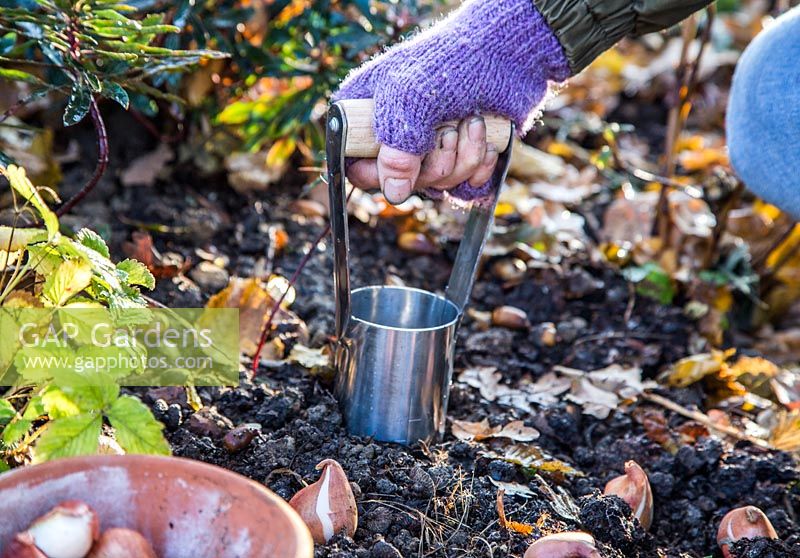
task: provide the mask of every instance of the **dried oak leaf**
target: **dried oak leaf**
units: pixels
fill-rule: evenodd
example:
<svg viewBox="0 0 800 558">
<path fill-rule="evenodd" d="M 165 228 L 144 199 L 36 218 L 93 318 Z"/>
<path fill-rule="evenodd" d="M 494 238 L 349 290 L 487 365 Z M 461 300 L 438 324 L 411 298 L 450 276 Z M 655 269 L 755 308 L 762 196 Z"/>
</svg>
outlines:
<svg viewBox="0 0 800 558">
<path fill-rule="evenodd" d="M 523 421 L 514 421 L 510 422 L 504 426 L 499 426 L 491 427 L 487 418 L 479 422 L 473 422 L 457 420 L 453 420 L 452 432 L 455 437 L 463 441 L 479 441 L 491 438 L 506 438 L 520 442 L 532 441 L 538 438 L 540 434 L 536 429 L 525 426 Z"/>
<path fill-rule="evenodd" d="M 240 351 L 252 357 L 256 351 L 263 328 L 274 306 L 275 301 L 268 288 L 263 282 L 255 278 L 243 278 L 233 277 L 227 287 L 210 298 L 206 306 L 208 308 L 239 308 Z M 303 323 L 293 312 L 281 307 L 272 323 L 273 329 L 284 323 L 290 322 Z M 261 358 L 270 359 L 280 358 L 281 348 L 273 344 L 266 346 L 271 349 Z"/>
<path fill-rule="evenodd" d="M 151 235 L 145 231 L 134 231 L 131 236 L 132 240 L 123 244 L 123 251 L 127 256 L 143 263 L 157 279 L 172 278 L 184 273 L 191 267 L 191 259 L 187 258 L 186 259 L 175 257 L 165 257 L 154 247 Z"/>
</svg>

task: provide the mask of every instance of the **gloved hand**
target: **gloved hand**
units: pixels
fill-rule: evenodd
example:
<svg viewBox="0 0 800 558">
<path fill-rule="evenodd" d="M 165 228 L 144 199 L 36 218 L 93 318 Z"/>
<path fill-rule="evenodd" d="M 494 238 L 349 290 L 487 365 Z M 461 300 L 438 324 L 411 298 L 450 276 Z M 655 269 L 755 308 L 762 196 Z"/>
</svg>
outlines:
<svg viewBox="0 0 800 558">
<path fill-rule="evenodd" d="M 467 0 L 459 9 L 433 27 L 393 47 L 355 71 L 343 83 L 333 100 L 373 98 L 375 102 L 375 131 L 382 146 L 377 161 L 361 160 L 350 166 L 347 176 L 359 187 L 380 186 L 388 201 L 395 204 L 405 201 L 415 188 L 453 189 L 450 194 L 463 199 L 475 199 L 485 196 L 498 153 L 487 147 L 485 127 L 480 114 L 498 114 L 513 120 L 521 134 L 529 129 L 551 82 L 562 82 L 569 76 L 569 68 L 561 45 L 531 0 Z M 449 127 L 436 133 L 436 125 L 448 120 L 463 120 L 458 130 Z"/>
</svg>

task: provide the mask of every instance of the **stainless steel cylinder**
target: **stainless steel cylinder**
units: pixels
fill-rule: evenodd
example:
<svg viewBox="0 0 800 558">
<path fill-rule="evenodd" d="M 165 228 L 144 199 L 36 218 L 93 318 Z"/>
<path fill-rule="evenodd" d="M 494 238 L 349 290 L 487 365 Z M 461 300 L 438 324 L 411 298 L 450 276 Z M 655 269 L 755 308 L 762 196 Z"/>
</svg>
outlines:
<svg viewBox="0 0 800 558">
<path fill-rule="evenodd" d="M 421 440 L 429 441 L 444 431 L 449 388 L 452 376 L 456 329 L 460 316 L 459 309 L 450 301 L 427 291 L 403 287 L 372 286 L 354 290 L 351 294 L 351 314 L 344 344 L 338 357 L 337 395 L 349 431 L 354 435 L 369 436 L 381 441 L 411 444 Z"/>
<path fill-rule="evenodd" d="M 498 195 L 506 174 L 510 158 L 513 126 L 509 126 L 510 138 L 500 156 L 493 178 L 496 187 L 492 200 L 472 204 L 444 297 L 422 290 L 404 287 L 372 286 L 350 290 L 349 247 L 345 184 L 346 140 L 348 136 L 347 112 L 341 102 L 331 106 L 328 116 L 326 147 L 331 226 L 334 256 L 335 324 L 335 342 L 336 392 L 347 428 L 351 434 L 372 437 L 376 440 L 410 445 L 422 441 L 431 441 L 444 431 L 450 383 L 453 371 L 456 329 L 469 298 L 484 245 L 490 231 Z"/>
</svg>

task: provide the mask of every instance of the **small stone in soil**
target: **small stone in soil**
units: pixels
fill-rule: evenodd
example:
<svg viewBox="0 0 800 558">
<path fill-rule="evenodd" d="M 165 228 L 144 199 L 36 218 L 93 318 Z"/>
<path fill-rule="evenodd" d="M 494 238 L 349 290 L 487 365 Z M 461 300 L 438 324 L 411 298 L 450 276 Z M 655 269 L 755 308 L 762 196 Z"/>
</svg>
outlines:
<svg viewBox="0 0 800 558">
<path fill-rule="evenodd" d="M 402 558 L 402 556 L 396 548 L 390 544 L 384 541 L 379 541 L 371 548 L 370 558 Z"/>
<path fill-rule="evenodd" d="M 376 534 L 384 534 L 388 532 L 393 522 L 392 512 L 389 508 L 382 506 L 378 506 L 368 513 L 364 523 L 367 530 Z"/>
<path fill-rule="evenodd" d="M 227 271 L 211 262 L 202 261 L 189 272 L 189 277 L 203 290 L 212 292 L 220 290 L 227 286 L 229 279 L 229 275 Z"/>
<path fill-rule="evenodd" d="M 223 437 L 226 431 L 233 427 L 232 423 L 226 418 L 221 415 L 213 407 L 202 409 L 191 416 L 185 424 L 188 430 L 199 436 L 206 436 L 215 440 Z"/>
<path fill-rule="evenodd" d="M 261 425 L 256 423 L 247 423 L 238 426 L 226 434 L 223 439 L 223 444 L 227 450 L 233 453 L 240 451 L 249 445 L 253 440 L 261 431 Z"/>
<path fill-rule="evenodd" d="M 145 395 L 146 400 L 154 404 L 156 400 L 162 399 L 168 404 L 178 404 L 185 407 L 188 406 L 188 402 L 185 388 L 177 386 L 163 386 L 165 387 L 160 387 L 148 389 Z"/>
<path fill-rule="evenodd" d="M 173 430 L 177 429 L 181 425 L 182 421 L 182 415 L 181 406 L 173 403 L 169 405 L 166 414 L 165 420 L 165 424 L 168 429 Z"/>
</svg>

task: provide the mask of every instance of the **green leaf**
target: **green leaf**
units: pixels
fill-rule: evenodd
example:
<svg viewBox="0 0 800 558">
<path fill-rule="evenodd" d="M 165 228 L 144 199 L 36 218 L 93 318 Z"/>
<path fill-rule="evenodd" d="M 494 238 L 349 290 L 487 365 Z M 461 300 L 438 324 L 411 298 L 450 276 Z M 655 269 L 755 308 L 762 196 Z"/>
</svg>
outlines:
<svg viewBox="0 0 800 558">
<path fill-rule="evenodd" d="M 50 386 L 42 396 L 42 403 L 47 414 L 52 419 L 57 419 L 81 414 L 81 410 L 75 402 L 63 391 L 56 387 Z"/>
<path fill-rule="evenodd" d="M 33 421 L 26 419 L 19 419 L 7 425 L 2 434 L 2 440 L 5 445 L 12 445 L 17 443 L 22 437 L 26 435 L 32 426 Z"/>
<path fill-rule="evenodd" d="M 87 376 L 83 376 L 76 373 L 74 377 L 62 376 L 65 381 L 61 388 L 68 397 L 83 411 L 100 411 L 112 405 L 119 395 L 119 385 L 111 378 L 104 374 L 94 374 Z"/>
<path fill-rule="evenodd" d="M 106 413 L 111 424 L 116 430 L 116 439 L 127 453 L 138 453 L 162 455 L 167 455 L 171 454 L 169 445 L 163 435 L 163 425 L 154 418 L 148 407 L 143 404 L 139 399 L 131 396 L 121 396 Z"/>
<path fill-rule="evenodd" d="M 102 95 L 107 98 L 114 100 L 126 110 L 129 108 L 130 102 L 129 96 L 126 90 L 120 85 L 114 82 L 106 81 L 103 84 Z"/>
<path fill-rule="evenodd" d="M 73 259 L 62 262 L 55 271 L 54 273 L 46 278 L 42 292 L 42 294 L 53 306 L 61 306 L 71 298 L 88 287 L 93 277 L 92 267 L 88 261 L 81 259 Z"/>
<path fill-rule="evenodd" d="M 110 253 L 107 245 L 103 238 L 98 234 L 90 229 L 83 228 L 75 235 L 75 240 L 84 246 L 92 249 L 104 256 L 106 258 L 110 258 Z"/>
<path fill-rule="evenodd" d="M 25 169 L 15 165 L 9 165 L 4 168 L 0 168 L 0 174 L 4 175 L 8 180 L 12 188 L 16 191 L 32 205 L 38 212 L 44 222 L 48 235 L 48 240 L 52 239 L 58 232 L 59 228 L 58 219 L 56 215 L 47 205 L 26 175 Z"/>
<path fill-rule="evenodd" d="M 80 122 L 88 113 L 90 109 L 92 98 L 91 92 L 79 83 L 74 83 L 63 118 L 63 122 L 65 126 L 71 126 Z"/>
<path fill-rule="evenodd" d="M 16 43 L 17 39 L 17 33 L 9 32 L 0 37 L 0 55 L 4 55 L 11 51 L 14 47 Z"/>
<path fill-rule="evenodd" d="M 16 411 L 9 401 L 5 399 L 0 399 L 0 426 L 4 426 L 10 422 L 16 415 Z"/>
<path fill-rule="evenodd" d="M 672 280 L 668 273 L 656 263 L 649 262 L 642 266 L 635 266 L 627 268 L 622 271 L 623 276 L 630 281 L 637 284 L 636 290 L 640 294 L 656 300 L 663 305 L 671 304 L 676 294 L 676 290 Z"/>
<path fill-rule="evenodd" d="M 6 68 L 0 68 L 0 79 L 4 79 L 13 82 L 23 82 L 35 84 L 41 84 L 42 82 L 39 78 L 34 75 L 24 71 Z"/>
<path fill-rule="evenodd" d="M 28 402 L 24 412 L 22 418 L 31 422 L 40 419 L 46 415 L 40 396 L 37 395 L 31 398 Z"/>
<path fill-rule="evenodd" d="M 79 415 L 52 420 L 41 435 L 35 445 L 33 453 L 33 462 L 38 463 L 58 458 L 72 456 L 96 454 L 98 446 L 98 439 L 101 433 L 102 425 L 102 418 L 101 414 L 87 413 Z"/>
<path fill-rule="evenodd" d="M 155 278 L 149 270 L 143 263 L 133 259 L 127 259 L 118 263 L 116 267 L 127 274 L 127 279 L 126 281 L 128 285 L 141 285 L 151 290 L 155 288 Z"/>
</svg>

